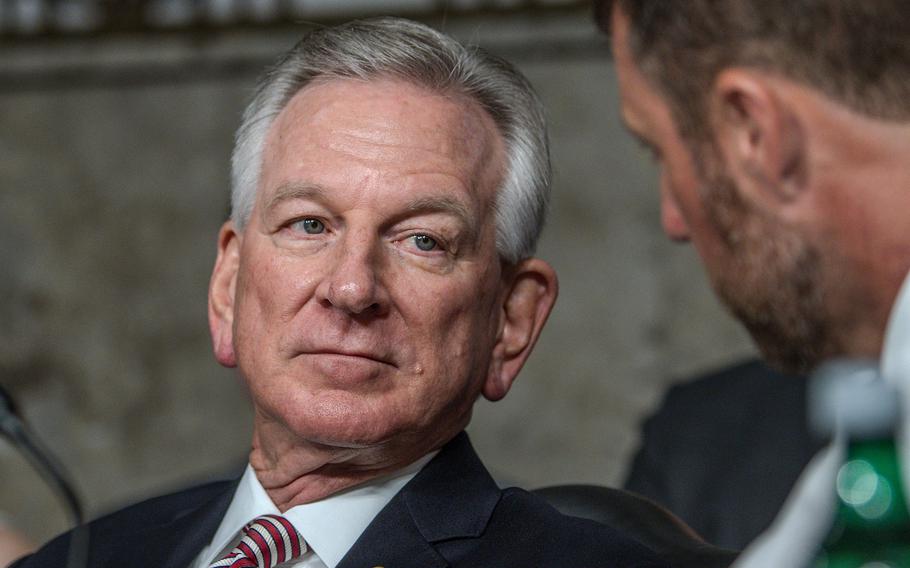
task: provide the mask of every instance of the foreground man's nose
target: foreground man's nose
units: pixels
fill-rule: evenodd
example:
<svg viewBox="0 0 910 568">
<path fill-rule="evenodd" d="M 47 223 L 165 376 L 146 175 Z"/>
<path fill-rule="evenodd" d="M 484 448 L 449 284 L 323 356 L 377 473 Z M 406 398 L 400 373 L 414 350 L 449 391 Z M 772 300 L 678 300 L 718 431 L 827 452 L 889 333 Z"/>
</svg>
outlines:
<svg viewBox="0 0 910 568">
<path fill-rule="evenodd" d="M 667 186 L 667 182 L 662 179 L 660 192 L 661 224 L 665 233 L 671 240 L 679 242 L 685 242 L 689 240 L 689 227 L 679 208 L 677 203 Z"/>
</svg>

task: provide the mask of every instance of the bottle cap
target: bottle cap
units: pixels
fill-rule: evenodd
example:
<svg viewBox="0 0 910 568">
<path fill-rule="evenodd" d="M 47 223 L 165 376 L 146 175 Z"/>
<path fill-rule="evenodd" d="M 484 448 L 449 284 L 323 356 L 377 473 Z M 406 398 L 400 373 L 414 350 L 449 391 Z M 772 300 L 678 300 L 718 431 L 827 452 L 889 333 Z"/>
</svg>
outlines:
<svg viewBox="0 0 910 568">
<path fill-rule="evenodd" d="M 809 385 L 809 420 L 811 430 L 821 436 L 831 436 L 840 430 L 852 439 L 874 439 L 893 435 L 900 416 L 900 399 L 895 387 L 886 382 L 880 374 L 877 360 L 861 359 L 838 359 L 824 363 L 812 374 Z"/>
</svg>

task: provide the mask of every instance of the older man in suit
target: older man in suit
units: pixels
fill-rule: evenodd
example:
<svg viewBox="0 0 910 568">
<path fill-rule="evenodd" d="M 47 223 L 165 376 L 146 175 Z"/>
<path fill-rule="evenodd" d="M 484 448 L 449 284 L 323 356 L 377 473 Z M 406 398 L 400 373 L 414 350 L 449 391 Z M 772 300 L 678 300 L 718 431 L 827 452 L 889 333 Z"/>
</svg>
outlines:
<svg viewBox="0 0 910 568">
<path fill-rule="evenodd" d="M 525 79 L 506 63 L 411 21 L 380 19 L 314 31 L 265 75 L 240 127 L 233 157 L 232 217 L 221 229 L 209 297 L 209 319 L 217 361 L 238 368 L 251 393 L 255 417 L 249 465 L 241 479 L 155 499 L 93 522 L 89 534 L 89 566 L 202 568 L 221 566 L 367 567 L 372 566 L 657 566 L 651 552 L 601 524 L 561 515 L 534 496 L 518 489 L 499 490 L 480 462 L 463 432 L 479 394 L 493 401 L 505 396 L 530 352 L 555 301 L 557 282 L 552 268 L 532 255 L 543 222 L 550 177 L 545 128 L 540 105 Z M 22 568 L 61 566 L 70 540 L 67 534 L 15 566 Z"/>
</svg>

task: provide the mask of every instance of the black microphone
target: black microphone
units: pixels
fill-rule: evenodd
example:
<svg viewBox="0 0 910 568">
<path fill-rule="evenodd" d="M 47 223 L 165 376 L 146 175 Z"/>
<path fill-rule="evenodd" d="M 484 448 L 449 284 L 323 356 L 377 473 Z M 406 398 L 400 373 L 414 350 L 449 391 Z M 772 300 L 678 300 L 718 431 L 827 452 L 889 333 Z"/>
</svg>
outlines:
<svg viewBox="0 0 910 568">
<path fill-rule="evenodd" d="M 17 406 L 12 398 L 0 384 L 0 432 L 7 433 L 8 428 L 12 428 L 12 420 L 20 420 Z"/>
<path fill-rule="evenodd" d="M 87 566 L 88 532 L 84 524 L 83 508 L 62 466 L 29 430 L 18 411 L 18 407 L 8 392 L 0 384 L 0 433 L 9 439 L 12 443 L 61 499 L 69 516 L 75 527 L 70 539 L 68 568 L 82 568 Z"/>
</svg>

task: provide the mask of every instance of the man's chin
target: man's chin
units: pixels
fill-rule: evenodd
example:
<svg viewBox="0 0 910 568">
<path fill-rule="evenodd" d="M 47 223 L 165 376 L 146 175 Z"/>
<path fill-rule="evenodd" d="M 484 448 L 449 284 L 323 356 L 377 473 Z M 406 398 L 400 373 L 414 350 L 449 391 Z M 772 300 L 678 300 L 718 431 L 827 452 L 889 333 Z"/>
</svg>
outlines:
<svg viewBox="0 0 910 568">
<path fill-rule="evenodd" d="M 753 339 L 767 364 L 781 373 L 795 375 L 807 375 L 822 361 L 811 349 L 801 349 L 792 345 L 782 345 L 780 341 L 761 341 L 753 336 Z"/>
<path fill-rule="evenodd" d="M 832 355 L 831 349 L 826 348 L 829 344 L 824 335 L 824 327 L 812 316 L 806 315 L 799 321 L 782 321 L 769 317 L 751 318 L 734 310 L 734 315 L 746 328 L 765 361 L 772 367 L 783 373 L 797 375 L 809 373 L 826 358 Z"/>
<path fill-rule="evenodd" d="M 735 280 L 726 274 L 712 278 L 715 292 L 730 312 L 746 329 L 768 364 L 781 372 L 791 374 L 806 374 L 835 351 L 823 296 L 818 288 L 822 285 L 816 252 L 803 248 L 790 256 L 796 258 L 788 263 L 783 260 L 789 256 L 781 253 L 776 255 L 769 254 L 776 248 L 785 250 L 784 244 L 772 242 L 763 243 L 770 249 L 755 257 L 750 264 L 729 271 L 736 274 Z"/>
<path fill-rule="evenodd" d="M 335 417 L 331 420 L 322 420 L 318 418 L 307 420 L 295 420 L 289 425 L 298 437 L 310 443 L 328 448 L 356 450 L 366 450 L 383 446 L 393 442 L 396 434 L 395 429 L 385 424 L 378 424 L 371 420 L 358 421 L 356 416 L 349 416 L 345 419 L 344 415 Z"/>
</svg>

